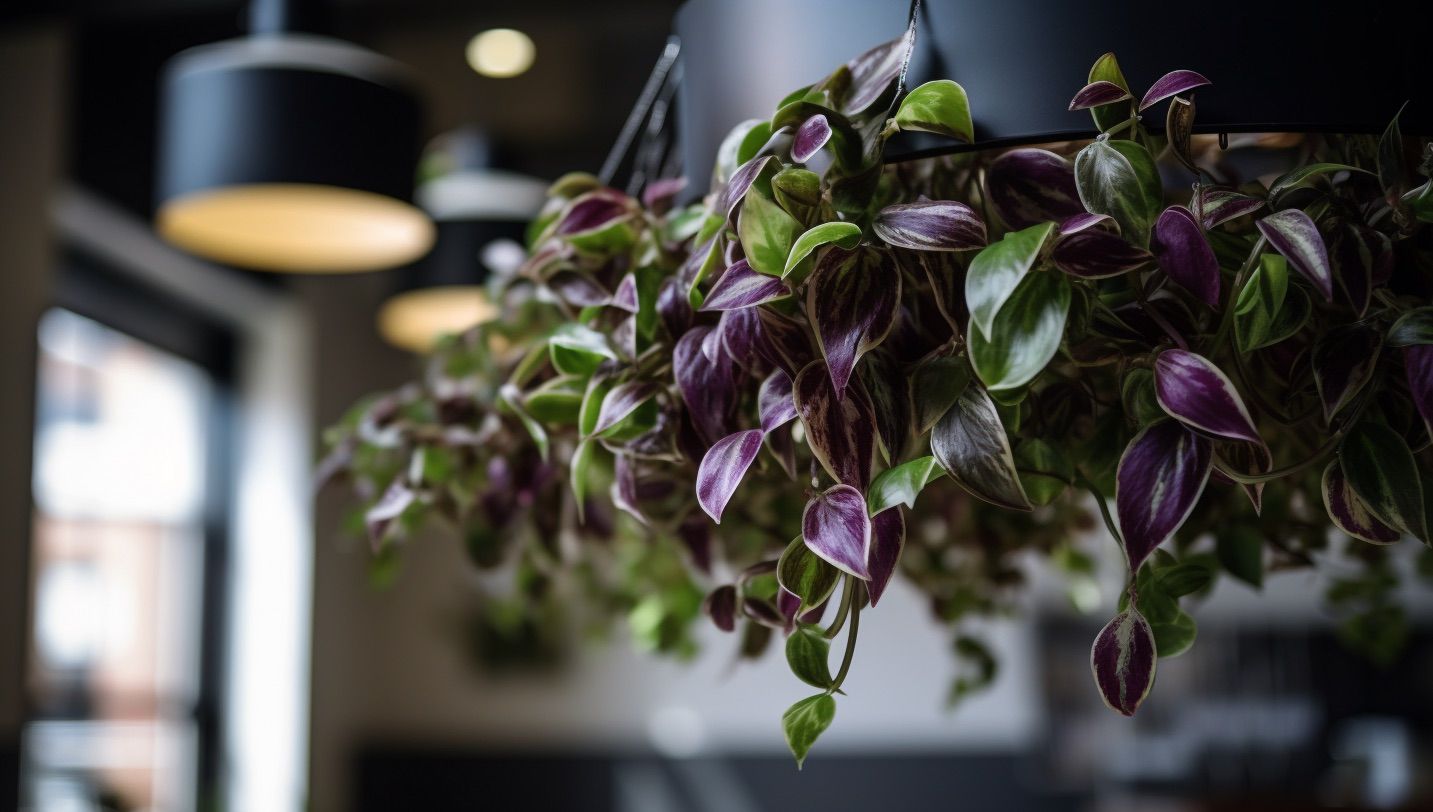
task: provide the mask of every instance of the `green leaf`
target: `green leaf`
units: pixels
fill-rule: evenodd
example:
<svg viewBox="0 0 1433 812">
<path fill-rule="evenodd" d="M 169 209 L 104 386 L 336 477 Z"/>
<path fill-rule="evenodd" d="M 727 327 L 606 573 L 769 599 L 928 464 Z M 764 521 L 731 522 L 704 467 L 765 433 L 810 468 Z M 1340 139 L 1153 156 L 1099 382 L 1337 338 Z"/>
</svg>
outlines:
<svg viewBox="0 0 1433 812">
<path fill-rule="evenodd" d="M 1235 522 L 1228 525 L 1216 533 L 1216 554 L 1221 565 L 1233 576 L 1257 588 L 1261 588 L 1264 571 L 1263 562 L 1264 540 L 1257 530 L 1247 525 Z"/>
<path fill-rule="evenodd" d="M 1146 368 L 1134 368 L 1127 373 L 1121 386 L 1121 400 L 1126 414 L 1133 418 L 1137 426 L 1141 427 L 1167 416 L 1157 401 L 1153 372 Z"/>
<path fill-rule="evenodd" d="M 1275 343 L 1277 319 L 1285 301 L 1288 287 L 1287 260 L 1280 254 L 1266 253 L 1261 255 L 1260 262 L 1239 292 L 1234 313 L 1236 335 L 1239 347 L 1244 353 Z"/>
<path fill-rule="evenodd" d="M 1403 347 L 1433 344 L 1433 307 L 1422 307 L 1407 312 L 1394 323 L 1387 335 L 1386 344 L 1391 347 Z"/>
<path fill-rule="evenodd" d="M 550 337 L 548 341 L 550 347 L 591 357 L 593 369 L 603 359 L 617 359 L 617 355 L 612 349 L 603 334 L 585 325 L 573 322 L 568 322 L 559 326 Z M 555 366 L 558 362 L 558 356 L 554 353 L 553 360 Z"/>
<path fill-rule="evenodd" d="M 604 256 L 626 252 L 636 241 L 636 231 L 633 226 L 633 216 L 628 215 L 592 229 L 561 237 L 580 251 Z"/>
<path fill-rule="evenodd" d="M 996 317 L 1030 270 L 1054 228 L 1054 223 L 1044 223 L 1006 234 L 1000 241 L 993 243 L 980 251 L 971 262 L 965 282 L 966 299 L 973 324 L 988 334 L 992 331 Z"/>
<path fill-rule="evenodd" d="M 1017 288 L 997 318 L 988 334 L 976 327 L 969 336 L 970 357 L 976 373 L 991 392 L 1016 389 L 1030 382 L 1042 371 L 1059 348 L 1071 298 L 1070 284 L 1064 274 L 1039 273 L 1028 276 Z"/>
<path fill-rule="evenodd" d="M 770 121 L 759 121 L 743 136 L 737 148 L 736 157 L 736 165 L 740 166 L 756 156 L 761 148 L 765 145 L 772 135 L 772 129 Z"/>
<path fill-rule="evenodd" d="M 738 233 L 749 264 L 759 272 L 775 276 L 780 276 L 797 235 L 800 231 L 800 224 L 777 204 L 758 192 L 754 190 L 747 194 L 738 219 Z"/>
<path fill-rule="evenodd" d="M 772 177 L 771 182 L 774 198 L 779 205 L 798 220 L 806 221 L 811 214 L 821 203 L 821 185 L 820 176 L 809 170 L 797 167 L 787 167 Z"/>
<path fill-rule="evenodd" d="M 802 600 L 798 615 L 820 606 L 831 596 L 841 576 L 840 571 L 810 550 L 801 536 L 797 536 L 783 552 L 778 562 L 776 574 L 778 584 Z"/>
<path fill-rule="evenodd" d="M 912 371 L 910 383 L 912 401 L 917 421 L 916 431 L 918 435 L 928 432 L 945 414 L 968 385 L 971 374 L 968 363 L 962 357 L 947 355 L 937 355 L 924 360 Z"/>
<path fill-rule="evenodd" d="M 1213 573 L 1206 567 L 1200 564 L 1185 562 L 1166 567 L 1155 568 L 1155 578 L 1166 593 L 1175 598 L 1199 592 L 1209 586 L 1213 579 Z"/>
<path fill-rule="evenodd" d="M 585 502 L 589 482 L 588 473 L 598 444 L 590 439 L 585 439 L 579 442 L 571 457 L 570 466 L 570 476 L 573 495 L 579 523 L 584 522 Z"/>
<path fill-rule="evenodd" d="M 925 83 L 911 91 L 901 103 L 895 118 L 901 130 L 930 132 L 958 139 L 967 143 L 974 142 L 973 126 L 966 91 L 953 80 L 944 79 Z"/>
<path fill-rule="evenodd" d="M 613 377 L 605 375 L 594 375 L 589 380 L 579 412 L 578 423 L 580 437 L 586 438 L 595 430 L 600 414 L 601 405 L 614 383 Z"/>
<path fill-rule="evenodd" d="M 927 484 L 945 474 L 933 456 L 927 455 L 883 471 L 872 483 L 867 496 L 869 514 L 873 516 L 896 505 L 904 504 L 909 508 L 914 508 L 914 502 L 921 491 Z"/>
<path fill-rule="evenodd" d="M 534 418 L 548 424 L 573 425 L 577 424 L 586 379 L 577 376 L 565 375 L 547 380 L 537 388 L 526 395 L 524 401 L 527 410 Z"/>
<path fill-rule="evenodd" d="M 1386 426 L 1365 419 L 1356 424 L 1343 439 L 1339 449 L 1339 460 L 1348 484 L 1374 514 L 1385 523 L 1427 542 L 1429 538 L 1419 471 L 1411 451 L 1403 437 Z"/>
<path fill-rule="evenodd" d="M 1128 91 L 1129 86 L 1113 53 L 1105 53 L 1093 64 L 1086 82 L 1108 81 Z M 1091 112 L 1096 125 L 1101 131 L 1105 131 L 1127 119 L 1129 115 L 1129 106 L 1133 101 L 1125 101 L 1091 108 Z"/>
<path fill-rule="evenodd" d="M 662 283 L 666 277 L 666 271 L 654 265 L 643 265 L 635 271 L 635 282 L 638 310 L 635 316 L 635 324 L 638 340 L 637 350 L 639 354 L 649 346 L 654 338 L 658 319 L 656 305 Z"/>
<path fill-rule="evenodd" d="M 854 223 L 837 221 L 819 224 L 807 230 L 798 237 L 792 246 L 780 275 L 784 278 L 788 276 L 819 247 L 828 244 L 835 244 L 844 249 L 851 250 L 859 244 L 861 239 L 861 228 Z"/>
<path fill-rule="evenodd" d="M 782 726 L 788 746 L 796 760 L 799 770 L 811 748 L 819 737 L 830 725 L 834 718 L 835 710 L 835 699 L 828 693 L 821 693 L 802 700 L 794 704 L 782 716 Z"/>
<path fill-rule="evenodd" d="M 521 392 L 513 385 L 509 383 L 502 386 L 499 391 L 499 403 L 517 417 L 524 427 L 537 447 L 540 455 L 544 461 L 549 457 L 549 438 L 545 429 L 540 422 L 533 418 L 521 405 Z"/>
<path fill-rule="evenodd" d="M 787 639 L 785 649 L 788 665 L 793 674 L 807 684 L 820 689 L 828 689 L 832 687 L 833 680 L 829 668 L 829 643 L 819 627 L 804 626 L 796 629 Z"/>
<path fill-rule="evenodd" d="M 1197 626 L 1193 617 L 1180 609 L 1173 619 L 1162 622 L 1151 622 L 1151 628 L 1155 641 L 1158 656 L 1162 658 L 1175 657 L 1187 651 L 1194 643 L 1197 633 Z"/>
<path fill-rule="evenodd" d="M 1269 189 L 1269 199 L 1273 207 L 1277 208 L 1283 196 L 1296 189 L 1308 186 L 1322 176 L 1344 171 L 1356 173 L 1371 174 L 1357 167 L 1339 163 L 1320 162 L 1304 166 L 1293 170 L 1276 179 Z"/>
<path fill-rule="evenodd" d="M 1119 224 L 1123 238 L 1138 247 L 1148 247 L 1151 226 L 1163 207 L 1163 187 L 1154 159 L 1146 148 L 1137 142 L 1126 140 L 1096 140 L 1081 150 L 1075 157 L 1075 174 L 1077 188 L 1081 201 L 1089 212 L 1111 216 Z"/>
<path fill-rule="evenodd" d="M 1047 505 L 1054 501 L 1075 478 L 1072 464 L 1050 444 L 1038 438 L 1029 438 L 1022 441 L 1015 449 L 1014 458 L 1019 479 L 1031 503 L 1036 506 Z"/>
<path fill-rule="evenodd" d="M 1378 176 L 1382 187 L 1390 199 L 1402 194 L 1404 187 L 1404 179 L 1403 140 L 1399 122 L 1403 109 L 1407 107 L 1407 102 L 1388 124 L 1379 141 L 1377 153 L 1377 162 Z"/>
</svg>

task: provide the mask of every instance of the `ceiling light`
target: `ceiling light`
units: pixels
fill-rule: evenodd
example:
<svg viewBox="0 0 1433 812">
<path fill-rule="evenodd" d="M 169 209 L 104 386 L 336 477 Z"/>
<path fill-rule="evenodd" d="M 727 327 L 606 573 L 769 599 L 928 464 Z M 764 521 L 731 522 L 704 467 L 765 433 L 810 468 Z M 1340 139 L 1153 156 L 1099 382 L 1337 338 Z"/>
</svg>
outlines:
<svg viewBox="0 0 1433 812">
<path fill-rule="evenodd" d="M 482 31 L 470 40 L 466 49 L 466 58 L 472 69 L 482 75 L 494 78 L 510 78 L 521 74 L 528 70 L 534 62 L 536 50 L 533 41 L 521 31 L 505 28 Z"/>
</svg>

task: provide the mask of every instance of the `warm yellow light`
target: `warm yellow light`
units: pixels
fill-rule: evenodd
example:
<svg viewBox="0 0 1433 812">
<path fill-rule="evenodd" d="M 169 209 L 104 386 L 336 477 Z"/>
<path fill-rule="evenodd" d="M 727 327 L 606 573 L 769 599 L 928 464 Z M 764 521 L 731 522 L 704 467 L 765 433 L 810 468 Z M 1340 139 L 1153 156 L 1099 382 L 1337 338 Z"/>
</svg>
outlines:
<svg viewBox="0 0 1433 812">
<path fill-rule="evenodd" d="M 478 324 L 491 320 L 498 315 L 498 309 L 488 297 L 483 286 L 445 286 L 412 290 L 395 295 L 384 303 L 378 314 L 378 328 L 381 335 L 391 344 L 415 352 L 424 352 L 431 349 L 440 336 L 459 333 Z"/>
<path fill-rule="evenodd" d="M 535 58 L 535 44 L 525 33 L 513 29 L 499 28 L 481 32 L 471 39 L 466 49 L 466 58 L 472 69 L 483 75 L 495 78 L 509 78 L 522 74 L 530 68 Z"/>
<path fill-rule="evenodd" d="M 436 230 L 428 217 L 414 206 L 386 196 L 338 187 L 304 184 L 254 184 L 205 190 L 167 201 L 157 213 L 157 229 L 165 239 L 193 253 L 217 261 L 262 270 L 315 273 L 381 270 L 406 264 L 425 254 L 432 246 Z"/>
</svg>

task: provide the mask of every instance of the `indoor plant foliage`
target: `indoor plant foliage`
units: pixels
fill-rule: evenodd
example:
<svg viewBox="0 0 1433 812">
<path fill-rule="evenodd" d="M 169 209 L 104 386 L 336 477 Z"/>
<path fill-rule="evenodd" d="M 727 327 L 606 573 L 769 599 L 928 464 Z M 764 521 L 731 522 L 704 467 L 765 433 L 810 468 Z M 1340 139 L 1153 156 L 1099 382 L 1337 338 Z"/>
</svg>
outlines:
<svg viewBox="0 0 1433 812">
<path fill-rule="evenodd" d="M 1360 566 L 1331 591 L 1350 642 L 1388 658 L 1403 631 L 1385 544 L 1430 537 L 1429 421 L 1433 421 L 1433 308 L 1429 308 L 1433 153 L 1391 125 L 1382 136 L 1302 140 L 1302 165 L 1266 184 L 1242 177 L 1191 131 L 1201 74 L 1177 69 L 1135 94 L 1111 54 L 1098 59 L 1069 108 L 1089 111 L 1102 134 L 1089 143 L 959 154 L 888 166 L 881 160 L 886 139 L 903 130 L 975 141 L 966 93 L 950 80 L 903 88 L 911 32 L 789 95 L 771 118 L 738 127 L 718 157 L 713 190 L 698 205 L 673 207 L 680 182 L 653 183 L 640 202 L 580 174 L 561 179 L 530 235 L 532 254 L 511 288 L 538 293 L 500 324 L 481 327 L 438 350 L 426 380 L 359 410 L 334 437 L 338 464 L 369 487 L 368 530 L 381 550 L 435 510 L 486 544 L 510 536 L 536 595 L 559 573 L 572 572 L 666 647 L 682 648 L 700 582 L 705 613 L 753 654 L 781 634 L 793 673 L 818 691 L 786 712 L 783 728 L 798 762 L 830 722 L 856 647 L 861 613 L 875 608 L 898 568 L 928 595 L 947 621 L 1008 609 L 1022 577 L 1018 557 L 1032 551 L 1085 579 L 1091 560 L 1075 543 L 1097 513 L 1124 552 L 1128 586 L 1091 648 L 1094 684 L 1109 707 L 1130 716 L 1153 687 L 1157 661 L 1188 649 L 1196 624 L 1180 600 L 1203 593 L 1218 576 L 1260 584 L 1265 571 L 1342 555 Z M 956 651 L 968 666 L 957 693 L 989 680 L 994 663 L 976 640 L 957 633 Z M 639 556 L 620 552 L 635 537 L 643 549 L 681 552 Z M 511 531 L 518 511 L 537 532 Z M 489 338 L 500 331 L 510 347 L 495 353 Z"/>
</svg>

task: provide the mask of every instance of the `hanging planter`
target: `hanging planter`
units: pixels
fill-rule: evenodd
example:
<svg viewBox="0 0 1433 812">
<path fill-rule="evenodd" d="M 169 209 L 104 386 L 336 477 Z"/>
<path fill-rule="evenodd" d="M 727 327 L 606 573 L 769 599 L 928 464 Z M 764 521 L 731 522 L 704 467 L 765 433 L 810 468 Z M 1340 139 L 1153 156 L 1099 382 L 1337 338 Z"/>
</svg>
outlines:
<svg viewBox="0 0 1433 812">
<path fill-rule="evenodd" d="M 561 179 L 528 236 L 531 251 L 505 318 L 451 339 L 432 355 L 423 380 L 362 404 L 333 433 L 325 473 L 346 473 L 364 497 L 367 533 L 384 560 L 426 521 L 444 519 L 460 529 L 479 565 L 514 564 L 517 590 L 533 608 L 566 602 L 623 616 L 641 646 L 682 654 L 693 648 L 688 628 L 701 610 L 751 657 L 781 639 L 794 676 L 817 690 L 788 709 L 782 725 L 798 763 L 828 724 L 855 657 L 861 614 L 876 609 L 897 571 L 926 593 L 968 667 L 956 695 L 988 683 L 994 666 L 967 621 L 1013 609 L 1028 555 L 1042 556 L 1086 587 L 1094 564 L 1083 537 L 1100 521 L 1123 550 L 1126 589 L 1099 602 L 1109 621 L 1092 641 L 1095 690 L 1112 709 L 1130 716 L 1151 693 L 1159 659 L 1180 655 L 1196 638 L 1193 600 L 1220 577 L 1261 584 L 1266 571 L 1341 559 L 1340 613 L 1350 642 L 1381 658 L 1398 638 L 1394 572 L 1385 547 L 1409 536 L 1428 543 L 1433 487 L 1428 425 L 1433 416 L 1432 151 L 1392 122 L 1379 135 L 1303 139 L 1300 166 L 1263 184 L 1201 145 L 1194 105 L 1224 91 L 1194 70 L 1126 71 L 1108 54 L 1068 79 L 1058 109 L 1088 117 L 1097 138 L 1050 147 L 973 151 L 889 164 L 888 143 L 916 132 L 970 145 L 981 141 L 982 97 L 950 79 L 902 84 L 915 27 L 780 100 L 771 118 L 740 128 L 719 150 L 710 194 L 694 206 L 674 206 L 681 183 L 650 183 L 639 201 L 580 174 Z M 1168 196 L 1160 174 L 1183 177 L 1182 193 Z M 844 635 L 834 674 L 828 647 Z"/>
</svg>

